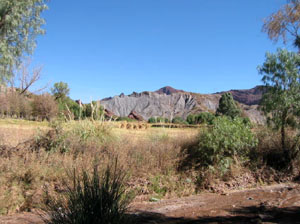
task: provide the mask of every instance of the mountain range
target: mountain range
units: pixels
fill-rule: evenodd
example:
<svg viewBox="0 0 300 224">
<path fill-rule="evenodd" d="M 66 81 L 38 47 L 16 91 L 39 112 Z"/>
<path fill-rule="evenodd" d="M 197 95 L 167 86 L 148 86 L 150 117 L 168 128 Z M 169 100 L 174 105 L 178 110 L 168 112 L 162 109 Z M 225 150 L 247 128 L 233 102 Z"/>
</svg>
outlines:
<svg viewBox="0 0 300 224">
<path fill-rule="evenodd" d="M 109 113 L 121 117 L 126 117 L 130 116 L 137 117 L 141 119 L 147 120 L 151 117 L 165 117 L 171 120 L 175 117 L 181 117 L 185 119 L 188 115 L 206 111 L 207 112 L 215 112 L 218 107 L 220 97 L 223 93 L 228 92 L 232 93 L 234 99 L 242 110 L 244 114 L 249 117 L 252 122 L 260 123 L 264 123 L 264 117 L 258 109 L 258 105 L 264 92 L 264 88 L 261 86 L 257 86 L 251 89 L 239 90 L 232 90 L 210 94 L 203 94 L 184 91 L 173 88 L 169 86 L 167 86 L 153 92 L 149 91 L 145 91 L 140 93 L 134 92 L 129 95 L 121 94 L 117 96 L 106 98 L 101 100 L 100 103 Z"/>
</svg>

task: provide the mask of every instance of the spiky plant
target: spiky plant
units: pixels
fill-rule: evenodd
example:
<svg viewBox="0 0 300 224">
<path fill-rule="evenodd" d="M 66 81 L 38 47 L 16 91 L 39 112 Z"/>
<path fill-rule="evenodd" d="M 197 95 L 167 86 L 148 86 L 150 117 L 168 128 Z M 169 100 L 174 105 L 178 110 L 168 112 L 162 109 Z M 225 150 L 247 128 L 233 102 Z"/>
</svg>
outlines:
<svg viewBox="0 0 300 224">
<path fill-rule="evenodd" d="M 100 175 L 96 165 L 92 174 L 88 174 L 84 169 L 79 176 L 75 170 L 72 175 L 73 185 L 66 187 L 66 193 L 55 199 L 53 198 L 48 199 L 45 209 L 48 218 L 44 218 L 45 223 L 52 224 L 109 224 L 132 223 L 125 214 L 129 203 L 129 194 L 125 193 L 124 180 L 125 176 L 117 166 L 117 162 L 115 165 L 106 167 L 104 174 Z"/>
</svg>

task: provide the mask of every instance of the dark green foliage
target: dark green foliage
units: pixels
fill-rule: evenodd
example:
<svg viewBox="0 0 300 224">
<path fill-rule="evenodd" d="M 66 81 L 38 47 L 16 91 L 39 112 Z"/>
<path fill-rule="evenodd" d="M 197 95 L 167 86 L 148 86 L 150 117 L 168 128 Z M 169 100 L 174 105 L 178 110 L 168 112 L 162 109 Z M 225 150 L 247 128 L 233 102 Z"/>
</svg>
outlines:
<svg viewBox="0 0 300 224">
<path fill-rule="evenodd" d="M 241 111 L 240 110 L 237 106 L 233 98 L 231 93 L 228 92 L 223 94 L 219 101 L 219 106 L 216 112 L 216 115 L 224 115 L 233 118 L 237 117 L 241 115 Z"/>
<path fill-rule="evenodd" d="M 120 169 L 117 168 L 117 165 L 112 166 L 108 166 L 104 174 L 103 175 L 99 174 L 96 166 L 91 176 L 87 171 L 83 170 L 81 176 L 74 171 L 72 176 L 73 182 L 72 186 L 67 185 L 66 192 L 58 197 L 58 199 L 48 198 L 46 202 L 45 211 L 49 217 L 49 219 L 44 221 L 49 224 L 110 224 L 133 223 L 127 217 L 125 213 L 127 209 L 130 199 L 129 195 L 125 192 L 124 180 L 125 176 Z"/>
<path fill-rule="evenodd" d="M 69 98 L 68 97 L 68 101 L 67 104 L 70 110 L 73 114 L 74 115 L 74 119 L 77 120 L 82 118 L 82 109 L 81 109 L 79 104 Z"/>
<path fill-rule="evenodd" d="M 188 115 L 187 119 L 186 119 L 189 124 L 196 124 L 196 115 L 195 114 L 192 114 Z"/>
<path fill-rule="evenodd" d="M 148 123 L 156 123 L 156 119 L 153 117 L 152 117 L 148 119 Z"/>
<path fill-rule="evenodd" d="M 149 118 L 148 122 L 151 123 L 169 123 L 169 119 L 162 117 L 152 117 L 150 118 Z"/>
<path fill-rule="evenodd" d="M 137 120 L 133 119 L 132 119 L 128 117 L 118 117 L 116 121 L 121 121 L 134 122 Z"/>
<path fill-rule="evenodd" d="M 248 156 L 249 151 L 257 145 L 257 140 L 251 131 L 250 127 L 244 124 L 243 118 L 238 118 L 232 119 L 225 116 L 216 118 L 212 127 L 208 128 L 201 132 L 199 140 L 199 144 L 198 153 L 200 160 L 201 166 L 206 167 L 214 167 L 214 169 L 218 169 L 223 174 L 229 169 L 235 158 L 239 158 L 241 162 L 242 161 L 246 161 Z"/>
<path fill-rule="evenodd" d="M 281 142 L 282 150 L 286 151 L 286 155 L 288 160 L 288 152 L 285 141 L 286 137 L 286 129 L 288 126 L 295 127 L 299 126 L 298 117 L 300 113 L 300 76 L 299 72 L 300 66 L 300 58 L 299 54 L 285 50 L 278 49 L 276 54 L 266 53 L 266 60 L 263 65 L 258 68 L 259 71 L 263 76 L 262 80 L 266 87 L 267 91 L 263 96 L 260 107 L 267 117 L 268 123 L 278 130 L 279 128 L 281 131 Z"/>
<path fill-rule="evenodd" d="M 182 118 L 180 117 L 175 117 L 174 119 L 173 117 L 172 123 L 177 124 L 187 124 L 189 123 Z"/>
<path fill-rule="evenodd" d="M 215 115 L 209 112 L 202 112 L 198 114 L 192 114 L 187 117 L 187 122 L 190 124 L 209 124 L 209 125 L 213 124 L 214 118 L 215 120 Z"/>
<path fill-rule="evenodd" d="M 88 118 L 92 116 L 92 109 L 91 104 L 84 104 L 83 107 L 83 117 Z"/>
<path fill-rule="evenodd" d="M 249 117 L 242 117 L 243 123 L 246 125 L 252 126 L 252 125 L 251 121 Z"/>
<path fill-rule="evenodd" d="M 93 102 L 88 104 L 84 104 L 82 110 L 82 118 L 91 118 L 95 120 L 99 120 L 104 117 L 104 109 L 98 102 L 94 101 Z"/>
</svg>

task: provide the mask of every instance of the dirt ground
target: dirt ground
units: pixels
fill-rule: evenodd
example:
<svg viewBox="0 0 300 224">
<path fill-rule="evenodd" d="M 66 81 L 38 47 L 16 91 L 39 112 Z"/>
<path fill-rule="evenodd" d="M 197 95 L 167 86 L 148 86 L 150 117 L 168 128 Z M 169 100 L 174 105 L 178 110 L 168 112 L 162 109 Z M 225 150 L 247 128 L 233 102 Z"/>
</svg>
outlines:
<svg viewBox="0 0 300 224">
<path fill-rule="evenodd" d="M 287 184 L 280 184 L 271 186 L 261 187 L 255 189 L 236 191 L 220 194 L 204 193 L 197 195 L 184 198 L 165 200 L 158 202 L 145 202 L 132 204 L 130 210 L 130 216 L 133 216 L 137 221 L 137 223 L 177 224 L 178 223 L 192 224 L 197 223 L 267 223 L 300 223 L 300 185 L 295 183 L 289 183 Z M 0 224 L 39 224 L 43 223 L 37 214 L 31 213 L 23 213 L 15 215 L 0 217 Z"/>
</svg>

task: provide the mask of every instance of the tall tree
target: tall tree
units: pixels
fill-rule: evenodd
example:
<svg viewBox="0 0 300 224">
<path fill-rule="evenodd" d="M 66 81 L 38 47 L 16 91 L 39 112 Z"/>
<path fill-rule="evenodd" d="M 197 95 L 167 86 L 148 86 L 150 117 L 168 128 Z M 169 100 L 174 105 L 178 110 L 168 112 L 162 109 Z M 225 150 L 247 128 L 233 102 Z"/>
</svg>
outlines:
<svg viewBox="0 0 300 224">
<path fill-rule="evenodd" d="M 229 93 L 224 93 L 221 97 L 219 101 L 219 106 L 216 112 L 217 115 L 224 115 L 229 117 L 234 118 L 240 115 L 241 113 L 240 109 L 239 109 L 234 101 L 234 100 L 231 93 L 227 92 Z"/>
<path fill-rule="evenodd" d="M 64 101 L 69 94 L 70 90 L 67 83 L 61 82 L 57 82 L 59 83 L 55 83 L 53 89 L 52 87 L 51 91 L 57 101 L 58 100 Z"/>
<path fill-rule="evenodd" d="M 262 81 L 267 88 L 265 93 L 261 102 L 261 108 L 265 113 L 267 115 L 268 119 L 275 128 L 281 130 L 281 145 L 287 156 L 288 156 L 288 151 L 285 144 L 286 134 L 286 126 L 295 125 L 297 120 L 295 116 L 300 114 L 300 76 L 299 72 L 300 66 L 300 55 L 296 53 L 285 50 L 278 49 L 276 54 L 266 53 L 266 60 L 263 65 L 258 67 L 259 72 L 263 75 Z"/>
<path fill-rule="evenodd" d="M 267 33 L 270 39 L 276 42 L 281 38 L 285 44 L 291 37 L 295 47 L 297 47 L 300 51 L 300 38 L 299 34 L 300 22 L 300 0 L 291 0 L 276 12 L 267 17 L 264 22 L 262 31 Z"/>
<path fill-rule="evenodd" d="M 41 13 L 48 8 L 46 4 L 47 0 L 0 0 L 0 82 L 3 82 L 10 78 L 13 74 L 13 69 L 19 65 L 24 54 L 32 54 L 36 44 L 35 40 L 37 36 L 44 33 L 42 26 L 45 22 L 43 18 L 41 17 Z"/>
</svg>

